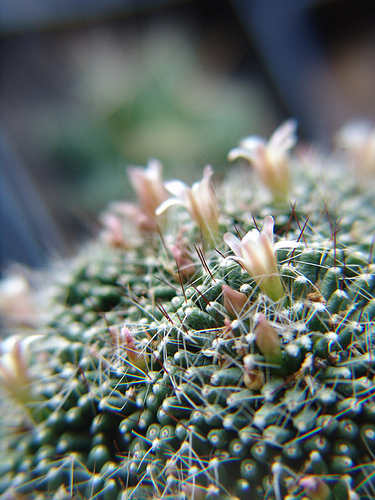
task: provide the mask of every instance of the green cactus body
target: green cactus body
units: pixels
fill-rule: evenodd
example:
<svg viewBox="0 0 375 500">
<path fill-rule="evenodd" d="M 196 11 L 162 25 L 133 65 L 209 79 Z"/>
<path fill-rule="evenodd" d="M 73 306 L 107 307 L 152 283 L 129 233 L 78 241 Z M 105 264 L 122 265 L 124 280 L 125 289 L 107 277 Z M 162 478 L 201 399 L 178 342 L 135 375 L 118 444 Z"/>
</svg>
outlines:
<svg viewBox="0 0 375 500">
<path fill-rule="evenodd" d="M 146 233 L 133 244 L 113 246 L 101 240 L 90 244 L 66 270 L 54 287 L 45 324 L 37 341 L 31 343 L 27 382 L 20 406 L 26 411 L 7 440 L 0 466 L 0 495 L 4 498 L 66 499 L 75 498 L 116 499 L 299 499 L 370 499 L 375 497 L 374 463 L 375 445 L 375 387 L 373 382 L 375 349 L 375 266 L 372 260 L 375 208 L 373 199 L 357 189 L 342 174 L 327 176 L 326 194 L 322 195 L 303 167 L 294 164 L 297 204 L 270 201 L 237 192 L 231 176 L 224 184 L 219 204 L 220 214 L 215 232 L 207 238 L 207 226 L 191 221 L 184 211 L 171 209 L 157 233 Z M 243 233 L 261 224 L 265 215 L 273 214 L 276 238 L 296 243 L 288 248 L 275 250 L 280 281 L 264 281 L 240 262 L 228 259 L 232 254 L 222 240 L 223 233 Z M 169 245 L 178 239 L 179 226 L 183 227 L 183 261 L 171 253 Z M 268 287 L 278 286 L 276 301 Z M 341 176 L 340 191 L 332 188 Z M 341 218 L 340 228 L 333 225 L 334 218 Z M 353 221 L 352 205 L 359 211 Z"/>
</svg>

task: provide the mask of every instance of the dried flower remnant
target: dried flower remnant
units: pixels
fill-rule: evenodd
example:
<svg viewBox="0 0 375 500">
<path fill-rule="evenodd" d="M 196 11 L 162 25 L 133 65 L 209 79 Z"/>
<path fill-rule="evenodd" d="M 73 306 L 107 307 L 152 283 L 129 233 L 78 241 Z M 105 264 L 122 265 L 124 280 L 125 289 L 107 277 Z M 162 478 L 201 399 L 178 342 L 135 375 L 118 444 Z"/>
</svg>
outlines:
<svg viewBox="0 0 375 500">
<path fill-rule="evenodd" d="M 191 188 L 181 181 L 177 180 L 166 182 L 165 187 L 174 197 L 167 200 L 160 205 L 156 212 L 158 216 L 173 205 L 181 205 L 185 207 L 194 221 L 196 222 L 204 238 L 209 241 L 214 241 L 218 231 L 218 223 L 219 211 L 218 202 L 215 195 L 211 179 L 213 172 L 211 167 L 207 166 L 204 171 L 202 180 L 193 184 Z"/>
<path fill-rule="evenodd" d="M 297 141 L 295 132 L 297 124 L 295 120 L 288 120 L 277 128 L 268 141 L 263 138 L 256 136 L 249 136 L 241 141 L 239 147 L 232 149 L 228 155 L 228 159 L 232 161 L 241 158 L 248 160 L 253 166 L 262 183 L 269 189 L 272 194 L 275 201 L 284 200 L 287 198 L 289 191 L 290 178 L 289 173 L 289 150 L 294 147 Z"/>
<path fill-rule="evenodd" d="M 310 475 L 312 476 L 306 476 L 300 479 L 299 484 L 304 490 L 304 492 L 307 496 L 308 499 L 315 500 L 328 500 L 331 496 L 331 491 L 329 487 L 325 481 L 319 477 Z"/>
<path fill-rule="evenodd" d="M 262 231 L 255 229 L 250 230 L 241 240 L 231 233 L 224 233 L 224 242 L 231 248 L 235 255 L 233 259 L 241 265 L 257 282 L 261 290 L 269 296 L 272 300 L 277 301 L 284 295 L 284 289 L 278 271 L 275 253 L 275 249 L 286 244 L 282 242 L 274 243 L 274 234 L 273 236 L 274 220 L 271 215 L 265 217 L 263 225 Z"/>
<path fill-rule="evenodd" d="M 252 354 L 248 354 L 243 357 L 244 369 L 245 369 L 244 378 L 244 383 L 247 388 L 251 390 L 259 390 L 263 387 L 264 383 L 264 375 L 260 369 L 256 367 L 255 363 L 255 359 Z"/>
<path fill-rule="evenodd" d="M 146 362 L 144 354 L 136 345 L 134 338 L 130 330 L 127 326 L 122 326 L 120 334 L 120 340 L 125 350 L 127 357 L 132 365 L 142 370 L 146 368 Z"/>
</svg>

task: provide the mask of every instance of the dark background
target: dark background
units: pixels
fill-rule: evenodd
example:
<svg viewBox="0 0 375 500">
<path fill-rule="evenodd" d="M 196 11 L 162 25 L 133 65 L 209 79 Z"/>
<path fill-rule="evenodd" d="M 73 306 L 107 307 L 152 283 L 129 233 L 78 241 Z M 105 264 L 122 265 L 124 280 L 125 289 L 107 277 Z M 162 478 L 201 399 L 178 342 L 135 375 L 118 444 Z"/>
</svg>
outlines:
<svg viewBox="0 0 375 500">
<path fill-rule="evenodd" d="M 298 120 L 300 137 L 329 147 L 334 131 L 351 119 L 366 118 L 375 121 L 375 21 L 373 1 L 243 0 L 158 1 L 96 0 L 0 0 L 1 63 L 0 124 L 1 225 L 0 264 L 2 269 L 14 260 L 32 266 L 43 266 L 50 257 L 72 254 L 77 245 L 97 231 L 96 217 L 110 199 L 132 198 L 125 172 L 128 164 L 146 165 L 148 158 L 157 157 L 164 163 L 166 178 L 178 177 L 190 183 L 199 179 L 205 165 L 210 162 L 219 175 L 229 169 L 225 154 L 244 136 L 254 134 L 267 136 L 286 118 L 293 116 Z"/>
</svg>

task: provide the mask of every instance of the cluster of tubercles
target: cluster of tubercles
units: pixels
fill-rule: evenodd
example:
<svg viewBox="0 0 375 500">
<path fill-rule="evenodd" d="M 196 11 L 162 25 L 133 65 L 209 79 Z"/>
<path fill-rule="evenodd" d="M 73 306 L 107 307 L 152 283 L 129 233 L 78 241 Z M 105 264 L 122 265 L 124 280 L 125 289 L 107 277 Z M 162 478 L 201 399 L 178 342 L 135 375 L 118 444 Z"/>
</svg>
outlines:
<svg viewBox="0 0 375 500">
<path fill-rule="evenodd" d="M 267 141 L 252 136 L 230 153 L 230 159 L 243 158 L 255 168 L 244 173 L 255 184 L 254 171 L 271 196 L 259 199 L 255 188 L 240 207 L 228 210 L 220 186 L 212 184 L 213 169 L 206 166 L 202 180 L 190 187 L 179 181 L 163 182 L 161 165 L 153 159 L 146 168 L 132 167 L 128 173 L 138 198 L 137 204 L 115 202 L 103 217 L 104 230 L 98 242 L 78 259 L 55 289 L 44 334 L 26 357 L 20 340 L 0 360 L 0 378 L 6 390 L 15 395 L 31 417 L 22 422 L 22 433 L 7 443 L 6 457 L 1 466 L 0 496 L 25 495 L 29 498 L 151 499 L 212 500 L 216 499 L 295 500 L 304 498 L 312 500 L 367 500 L 374 497 L 375 423 L 374 365 L 375 347 L 375 266 L 373 262 L 374 202 L 352 211 L 353 201 L 368 196 L 361 186 L 349 185 L 350 199 L 344 188 L 332 205 L 321 195 L 303 168 L 299 170 L 291 150 L 296 144 L 295 121 L 287 121 Z M 233 189 L 230 207 L 236 207 L 237 193 Z M 366 159 L 372 150 L 366 141 Z M 305 199 L 293 198 L 301 190 Z M 43 360 L 43 371 L 34 369 Z M 229 174 L 226 192 L 231 194 Z M 136 230 L 139 238 L 130 238 Z"/>
</svg>

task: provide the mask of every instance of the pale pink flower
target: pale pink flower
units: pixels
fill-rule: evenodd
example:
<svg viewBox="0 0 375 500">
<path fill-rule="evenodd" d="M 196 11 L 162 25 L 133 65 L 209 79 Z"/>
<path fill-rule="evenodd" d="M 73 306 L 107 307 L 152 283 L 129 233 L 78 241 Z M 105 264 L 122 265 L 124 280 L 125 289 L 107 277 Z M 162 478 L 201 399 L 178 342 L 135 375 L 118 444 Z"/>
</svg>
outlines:
<svg viewBox="0 0 375 500">
<path fill-rule="evenodd" d="M 182 205 L 187 209 L 193 219 L 197 224 L 200 230 L 205 237 L 214 240 L 218 230 L 218 223 L 219 211 L 218 202 L 213 189 L 211 178 L 213 171 L 211 167 L 207 166 L 204 171 L 202 180 L 193 184 L 191 188 L 183 182 L 178 180 L 170 181 L 165 183 L 166 188 L 174 197 L 163 202 L 158 208 L 156 212 L 159 215 L 169 208 L 174 205 Z"/>
<path fill-rule="evenodd" d="M 363 120 L 350 122 L 340 129 L 335 138 L 336 144 L 348 152 L 360 173 L 365 174 L 375 173 L 375 126 L 370 122 Z"/>
<path fill-rule="evenodd" d="M 232 258 L 242 266 L 257 282 L 261 290 L 269 296 L 273 300 L 279 300 L 284 294 L 284 289 L 279 276 L 275 252 L 277 248 L 285 247 L 292 248 L 297 244 L 294 242 L 289 242 L 281 241 L 275 244 L 273 232 L 274 226 L 274 218 L 269 215 L 265 217 L 262 230 L 252 229 L 241 240 L 231 233 L 226 233 L 223 237 L 225 242 L 236 255 Z"/>
<path fill-rule="evenodd" d="M 164 187 L 162 176 L 162 167 L 161 163 L 154 159 L 148 162 L 148 167 L 129 167 L 128 172 L 129 180 L 136 193 L 138 204 L 126 202 L 115 202 L 110 205 L 111 216 L 102 216 L 104 225 L 106 226 L 107 232 L 104 236 L 112 240 L 116 246 L 121 240 L 123 231 L 119 224 L 122 223 L 121 218 L 128 220 L 132 220 L 139 230 L 147 232 L 156 232 L 158 228 L 157 223 L 156 209 L 161 204 L 170 196 Z"/>
<path fill-rule="evenodd" d="M 165 201 L 169 196 L 164 186 L 162 175 L 162 166 L 160 162 L 154 159 L 150 159 L 146 168 L 140 167 L 130 167 L 128 170 L 128 175 L 131 183 L 136 193 L 139 205 L 143 212 L 148 215 L 151 219 L 155 219 L 155 212 L 159 205 Z"/>
<path fill-rule="evenodd" d="M 0 314 L 7 324 L 12 327 L 35 327 L 38 322 L 38 311 L 39 313 L 38 302 L 32 292 L 32 289 L 21 267 L 21 269 L 12 273 L 0 280 Z"/>
<path fill-rule="evenodd" d="M 14 399 L 24 404 L 28 403 L 32 400 L 31 391 L 31 387 L 32 379 L 29 373 L 28 361 L 25 346 L 18 337 L 11 337 L 8 340 L 9 347 L 1 351 L 0 362 L 0 383 L 9 393 Z M 4 345 L 0 347 L 4 348 Z"/>
<path fill-rule="evenodd" d="M 286 198 L 288 194 L 290 181 L 289 174 L 289 150 L 294 147 L 297 141 L 295 132 L 297 124 L 295 120 L 288 120 L 276 129 L 268 141 L 263 138 L 256 136 L 249 136 L 241 141 L 239 147 L 232 149 L 228 155 L 228 159 L 232 161 L 239 158 L 243 158 L 249 161 L 253 166 L 257 173 L 260 180 L 271 192 L 275 200 L 281 200 Z"/>
</svg>

